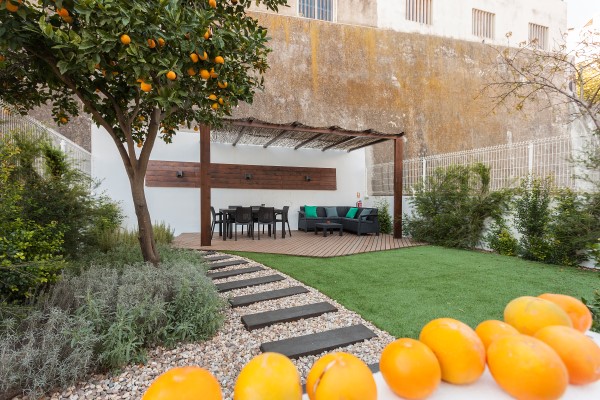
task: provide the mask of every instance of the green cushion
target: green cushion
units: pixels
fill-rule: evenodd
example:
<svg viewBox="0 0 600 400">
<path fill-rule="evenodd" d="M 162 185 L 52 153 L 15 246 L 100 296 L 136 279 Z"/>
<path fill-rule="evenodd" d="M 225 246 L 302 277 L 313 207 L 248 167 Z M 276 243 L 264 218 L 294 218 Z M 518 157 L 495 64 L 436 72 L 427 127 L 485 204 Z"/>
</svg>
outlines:
<svg viewBox="0 0 600 400">
<path fill-rule="evenodd" d="M 307 206 L 305 205 L 304 209 L 306 218 L 317 218 L 317 206 Z"/>
<path fill-rule="evenodd" d="M 357 214 L 358 208 L 354 207 L 353 207 L 349 209 L 346 215 L 346 218 L 355 218 L 356 214 Z"/>
</svg>

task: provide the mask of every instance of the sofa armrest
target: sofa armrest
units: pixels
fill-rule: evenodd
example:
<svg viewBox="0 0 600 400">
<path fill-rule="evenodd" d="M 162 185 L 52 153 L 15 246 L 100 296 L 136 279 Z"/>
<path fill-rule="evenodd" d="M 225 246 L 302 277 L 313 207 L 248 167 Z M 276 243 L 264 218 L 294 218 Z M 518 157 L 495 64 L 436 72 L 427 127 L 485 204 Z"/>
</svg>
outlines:
<svg viewBox="0 0 600 400">
<path fill-rule="evenodd" d="M 299 215 L 299 218 L 306 218 L 305 213 L 304 211 L 298 211 Z"/>
</svg>

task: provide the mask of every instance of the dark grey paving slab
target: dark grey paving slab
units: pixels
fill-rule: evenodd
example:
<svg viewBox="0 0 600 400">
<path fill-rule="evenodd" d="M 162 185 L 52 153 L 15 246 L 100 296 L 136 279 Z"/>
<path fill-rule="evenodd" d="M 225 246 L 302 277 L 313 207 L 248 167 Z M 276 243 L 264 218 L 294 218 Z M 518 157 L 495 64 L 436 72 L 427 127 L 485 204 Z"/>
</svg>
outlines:
<svg viewBox="0 0 600 400">
<path fill-rule="evenodd" d="M 227 260 L 232 258 L 232 256 L 228 255 L 221 255 L 219 256 L 209 257 L 205 257 L 205 261 L 210 262 L 214 262 L 218 261 Z"/>
<path fill-rule="evenodd" d="M 268 283 L 280 281 L 286 279 L 286 278 L 278 274 L 261 277 L 243 280 L 239 280 L 217 284 L 215 286 L 219 292 L 224 292 L 237 289 L 248 287 L 255 286 Z"/>
<path fill-rule="evenodd" d="M 326 302 L 321 302 L 312 304 L 281 309 L 270 311 L 246 315 L 242 316 L 241 320 L 247 330 L 251 331 L 279 323 L 289 322 L 318 316 L 327 313 L 337 311 L 337 308 L 331 304 Z"/>
<path fill-rule="evenodd" d="M 236 259 L 238 260 L 223 261 L 209 264 L 209 270 L 213 270 L 218 269 L 239 265 L 247 264 L 250 263 L 246 260 Z"/>
<path fill-rule="evenodd" d="M 309 292 L 308 289 L 301 286 L 295 286 L 287 288 L 262 292 L 254 294 L 239 296 L 229 299 L 230 303 L 233 308 L 238 307 L 247 306 L 259 302 L 271 300 Z"/>
<path fill-rule="evenodd" d="M 275 352 L 283 354 L 291 358 L 298 358 L 303 356 L 320 354 L 320 353 L 356 343 L 375 337 L 377 335 L 364 325 L 359 324 L 353 326 L 312 334 L 276 341 L 261 344 L 260 349 L 263 352 Z"/>
<path fill-rule="evenodd" d="M 207 273 L 207 276 L 212 279 L 222 279 L 234 276 L 250 273 L 257 272 L 265 269 L 260 266 L 254 266 L 252 267 L 242 268 L 238 269 L 218 272 Z"/>
</svg>

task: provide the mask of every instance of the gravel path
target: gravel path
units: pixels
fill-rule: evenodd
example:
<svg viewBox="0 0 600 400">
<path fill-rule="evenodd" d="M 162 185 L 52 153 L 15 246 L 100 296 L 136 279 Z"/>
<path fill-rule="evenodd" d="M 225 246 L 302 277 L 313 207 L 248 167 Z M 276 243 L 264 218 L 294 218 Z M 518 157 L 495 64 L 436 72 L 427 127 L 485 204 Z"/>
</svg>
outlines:
<svg viewBox="0 0 600 400">
<path fill-rule="evenodd" d="M 259 346 L 263 342 L 283 339 L 362 323 L 376 333 L 377 337 L 364 342 L 338 349 L 354 354 L 368 364 L 377 363 L 379 355 L 385 346 L 395 339 L 391 335 L 377 328 L 354 313 L 312 288 L 308 287 L 309 293 L 258 303 L 249 306 L 227 310 L 224 326 L 211 340 L 199 343 L 185 344 L 172 349 L 167 349 L 159 347 L 149 351 L 147 365 L 128 365 L 117 373 L 109 375 L 91 375 L 88 380 L 59 393 L 55 393 L 45 399 L 139 399 L 150 384 L 158 375 L 175 366 L 198 365 L 209 370 L 219 381 L 223 389 L 224 399 L 231 399 L 235 379 L 244 365 L 252 358 L 260 353 Z M 315 318 L 280 324 L 248 332 L 243 326 L 240 319 L 242 315 L 313 303 L 327 301 L 339 308 L 337 312 L 325 314 Z M 285 280 L 255 287 L 236 290 L 220 294 L 226 298 L 284 288 L 303 284 L 287 276 Z M 293 361 L 300 372 L 303 383 L 311 366 L 321 355 L 304 357 Z M 269 275 L 277 271 L 266 267 L 264 271 L 214 281 L 217 283 Z M 258 265 L 255 261 L 247 260 L 251 263 L 217 270 L 222 271 Z"/>
</svg>

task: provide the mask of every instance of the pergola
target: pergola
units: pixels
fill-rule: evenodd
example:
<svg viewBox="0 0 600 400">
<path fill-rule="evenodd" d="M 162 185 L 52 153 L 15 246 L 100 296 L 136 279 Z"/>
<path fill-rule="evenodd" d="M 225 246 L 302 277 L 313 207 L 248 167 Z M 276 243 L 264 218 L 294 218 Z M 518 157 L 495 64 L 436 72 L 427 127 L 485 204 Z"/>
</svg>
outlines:
<svg viewBox="0 0 600 400">
<path fill-rule="evenodd" d="M 211 132 L 210 126 L 200 126 L 200 192 L 201 208 L 200 212 L 201 246 L 211 246 L 211 191 L 212 185 L 210 179 L 211 160 L 210 147 L 210 142 L 228 143 L 234 146 L 241 144 L 260 145 L 264 147 L 275 146 L 290 148 L 297 150 L 303 148 L 320 149 L 324 152 L 330 150 L 354 151 L 380 142 L 392 140 L 394 144 L 394 238 L 402 238 L 402 188 L 403 132 L 395 134 L 387 134 L 370 129 L 361 131 L 352 131 L 335 126 L 327 127 L 311 127 L 298 122 L 294 122 L 287 124 L 279 124 L 262 121 L 250 118 L 244 119 L 228 119 L 223 122 L 223 127 Z"/>
</svg>

